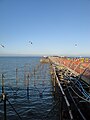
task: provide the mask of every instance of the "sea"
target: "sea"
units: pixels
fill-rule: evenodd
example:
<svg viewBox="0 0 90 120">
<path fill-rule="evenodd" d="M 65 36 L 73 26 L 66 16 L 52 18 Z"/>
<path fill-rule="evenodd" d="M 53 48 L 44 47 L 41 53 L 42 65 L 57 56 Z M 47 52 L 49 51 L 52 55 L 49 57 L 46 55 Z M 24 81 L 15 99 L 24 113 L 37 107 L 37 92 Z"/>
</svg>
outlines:
<svg viewBox="0 0 90 120">
<path fill-rule="evenodd" d="M 59 120 L 59 103 L 58 98 L 55 97 L 54 92 L 52 81 L 52 78 L 50 72 L 50 64 L 44 63 L 40 63 L 40 61 L 41 57 L 38 57 L 34 56 L 35 57 L 27 56 L 22 57 L 16 56 L 12 56 L 14 57 L 9 56 L 11 57 L 0 57 L 0 120 Z"/>
</svg>

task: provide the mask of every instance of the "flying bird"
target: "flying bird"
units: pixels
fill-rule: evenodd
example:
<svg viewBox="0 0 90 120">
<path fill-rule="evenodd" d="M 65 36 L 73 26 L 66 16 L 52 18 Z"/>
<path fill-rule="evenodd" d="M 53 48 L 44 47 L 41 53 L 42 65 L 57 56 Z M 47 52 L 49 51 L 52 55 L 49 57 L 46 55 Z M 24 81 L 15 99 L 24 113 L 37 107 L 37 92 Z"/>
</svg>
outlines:
<svg viewBox="0 0 90 120">
<path fill-rule="evenodd" d="M 30 44 L 33 44 L 32 41 L 29 41 Z"/>
<path fill-rule="evenodd" d="M 1 44 L 0 45 L 0 46 L 4 48 L 5 46 Z"/>
<path fill-rule="evenodd" d="M 77 44 L 74 45 L 77 46 Z"/>
</svg>

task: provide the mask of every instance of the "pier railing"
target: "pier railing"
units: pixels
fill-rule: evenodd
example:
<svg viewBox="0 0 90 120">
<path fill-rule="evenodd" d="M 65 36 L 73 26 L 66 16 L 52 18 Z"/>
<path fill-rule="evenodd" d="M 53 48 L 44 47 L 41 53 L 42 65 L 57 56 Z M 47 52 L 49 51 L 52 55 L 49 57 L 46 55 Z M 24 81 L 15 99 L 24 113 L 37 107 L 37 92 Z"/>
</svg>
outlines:
<svg viewBox="0 0 90 120">
<path fill-rule="evenodd" d="M 53 68 L 54 76 L 56 78 L 54 78 L 58 84 L 59 87 L 62 95 L 66 103 L 68 109 L 69 117 L 70 115 L 70 120 L 73 120 L 73 117 L 72 112 L 70 106 L 70 104 L 65 94 L 60 82 L 57 76 L 56 71 L 54 66 L 53 64 Z M 60 112 L 62 112 L 61 110 Z"/>
</svg>

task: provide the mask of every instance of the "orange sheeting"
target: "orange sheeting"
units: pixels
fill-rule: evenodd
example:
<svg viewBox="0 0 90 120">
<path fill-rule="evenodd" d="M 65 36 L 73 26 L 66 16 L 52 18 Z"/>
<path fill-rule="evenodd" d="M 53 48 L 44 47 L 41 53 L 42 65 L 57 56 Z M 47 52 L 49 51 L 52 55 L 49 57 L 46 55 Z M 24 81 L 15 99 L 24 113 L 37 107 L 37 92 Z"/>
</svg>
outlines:
<svg viewBox="0 0 90 120">
<path fill-rule="evenodd" d="M 79 74 L 82 74 L 83 72 L 83 76 L 88 77 L 86 78 L 90 78 L 90 59 L 88 58 L 74 58 L 60 57 L 50 57 L 51 61 L 53 61 L 55 63 L 61 64 L 68 67 L 69 68 L 73 70 Z M 86 68 L 87 68 L 89 69 L 85 71 Z"/>
</svg>

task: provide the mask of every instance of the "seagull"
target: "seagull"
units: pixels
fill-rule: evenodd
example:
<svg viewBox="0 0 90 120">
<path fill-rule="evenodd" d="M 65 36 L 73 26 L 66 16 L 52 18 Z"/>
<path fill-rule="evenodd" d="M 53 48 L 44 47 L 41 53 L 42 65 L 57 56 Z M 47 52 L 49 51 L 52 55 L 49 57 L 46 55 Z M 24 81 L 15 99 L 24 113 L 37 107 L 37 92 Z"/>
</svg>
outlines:
<svg viewBox="0 0 90 120">
<path fill-rule="evenodd" d="M 3 47 L 4 49 L 5 46 L 1 44 L 0 43 L 1 47 Z"/>
<path fill-rule="evenodd" d="M 32 41 L 29 41 L 30 44 L 32 44 Z"/>
<path fill-rule="evenodd" d="M 77 46 L 77 44 L 74 45 Z"/>
</svg>

